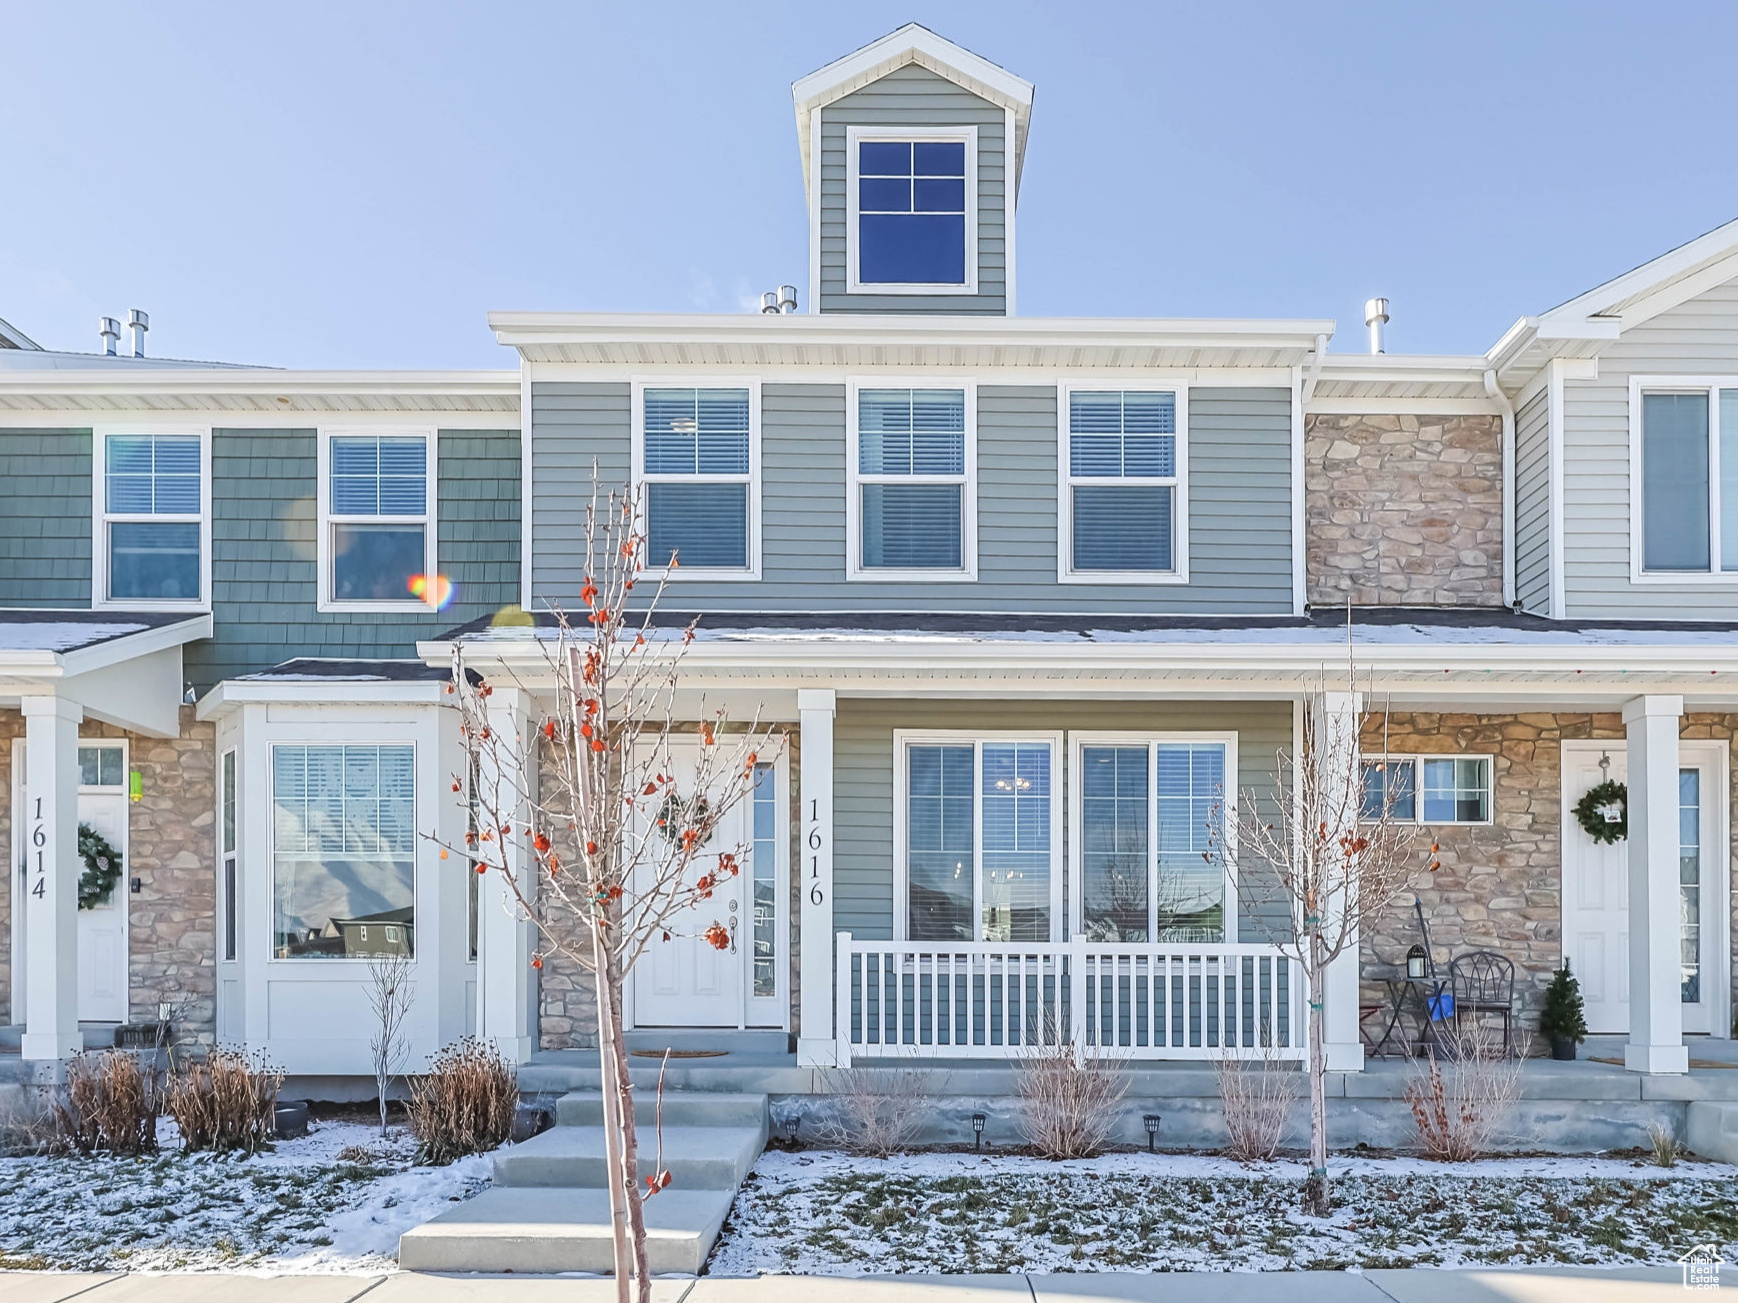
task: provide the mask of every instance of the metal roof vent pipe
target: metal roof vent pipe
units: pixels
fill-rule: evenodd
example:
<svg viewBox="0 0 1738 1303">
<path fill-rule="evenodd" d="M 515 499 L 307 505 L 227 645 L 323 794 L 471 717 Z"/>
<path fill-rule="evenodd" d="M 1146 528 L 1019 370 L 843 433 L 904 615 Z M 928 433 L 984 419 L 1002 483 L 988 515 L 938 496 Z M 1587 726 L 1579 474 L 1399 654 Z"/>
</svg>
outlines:
<svg viewBox="0 0 1738 1303">
<path fill-rule="evenodd" d="M 1365 307 L 1365 323 L 1369 330 L 1369 350 L 1371 354 L 1385 354 L 1384 328 L 1390 319 L 1388 310 L 1389 304 L 1386 298 L 1378 297 L 1367 300 Z"/>
<path fill-rule="evenodd" d="M 760 312 L 764 315 L 780 315 L 779 295 L 777 291 L 769 291 L 762 294 Z"/>
<path fill-rule="evenodd" d="M 131 334 L 132 354 L 135 358 L 145 358 L 144 337 L 149 328 L 148 313 L 136 308 L 129 311 L 128 327 Z"/>
<path fill-rule="evenodd" d="M 786 314 L 796 313 L 797 308 L 797 289 L 791 285 L 780 285 L 778 292 L 778 307 L 781 313 Z"/>
<path fill-rule="evenodd" d="M 120 324 L 118 320 L 111 317 L 104 316 L 99 318 L 99 332 L 103 342 L 103 354 L 109 356 L 118 356 L 118 343 L 120 336 Z"/>
</svg>

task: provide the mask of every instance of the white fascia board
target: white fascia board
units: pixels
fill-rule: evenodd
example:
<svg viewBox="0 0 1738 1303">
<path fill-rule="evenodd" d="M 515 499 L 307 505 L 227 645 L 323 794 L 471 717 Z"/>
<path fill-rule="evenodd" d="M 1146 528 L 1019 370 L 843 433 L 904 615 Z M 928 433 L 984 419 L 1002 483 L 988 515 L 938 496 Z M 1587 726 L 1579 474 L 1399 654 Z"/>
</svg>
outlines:
<svg viewBox="0 0 1738 1303">
<path fill-rule="evenodd" d="M 413 399 L 426 404 L 443 400 L 482 400 L 517 408 L 520 377 L 517 370 L 461 371 L 292 371 L 221 368 L 182 368 L 135 372 L 42 370 L 0 370 L 0 404 L 12 399 L 50 400 L 64 395 L 75 406 L 95 398 L 161 405 L 178 397 L 253 400 L 272 411 L 274 406 L 293 411 L 295 401 L 315 399 L 338 403 L 348 399 L 370 399 L 385 402 Z"/>
<path fill-rule="evenodd" d="M 1471 355 L 1337 354 L 1329 353 L 1322 358 L 1318 380 L 1322 383 L 1333 381 L 1376 383 L 1465 383 L 1483 393 L 1483 374 L 1489 365 L 1483 356 Z"/>
<path fill-rule="evenodd" d="M 1582 294 L 1542 314 L 1538 320 L 1576 329 L 1592 318 L 1610 315 L 1613 308 L 1687 274 L 1703 264 L 1719 260 L 1738 260 L 1738 219 L 1723 225 Z M 1637 323 L 1625 312 L 1623 325 L 1629 326 Z"/>
<path fill-rule="evenodd" d="M 200 720 L 217 719 L 246 704 L 283 704 L 321 706 L 439 704 L 444 694 L 445 684 L 439 681 L 377 681 L 306 678 L 272 680 L 227 680 L 215 686 L 198 701 L 196 713 Z"/>
</svg>

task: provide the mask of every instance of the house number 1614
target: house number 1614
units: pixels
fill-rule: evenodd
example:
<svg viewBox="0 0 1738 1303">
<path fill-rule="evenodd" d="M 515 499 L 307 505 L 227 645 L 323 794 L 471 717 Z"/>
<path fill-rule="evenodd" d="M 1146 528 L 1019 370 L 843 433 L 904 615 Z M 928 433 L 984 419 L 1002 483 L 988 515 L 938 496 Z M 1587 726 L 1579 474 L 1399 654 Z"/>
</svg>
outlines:
<svg viewBox="0 0 1738 1303">
<path fill-rule="evenodd" d="M 35 855 L 35 880 L 30 889 L 30 895 L 40 900 L 45 898 L 47 890 L 46 853 L 49 838 L 41 810 L 42 798 L 35 798 L 29 842 Z"/>
<path fill-rule="evenodd" d="M 809 855 L 811 871 L 808 898 L 812 905 L 819 906 L 824 905 L 825 897 L 819 875 L 819 851 L 824 847 L 824 840 L 818 815 L 818 800 L 812 799 L 809 826 L 805 839 Z"/>
</svg>

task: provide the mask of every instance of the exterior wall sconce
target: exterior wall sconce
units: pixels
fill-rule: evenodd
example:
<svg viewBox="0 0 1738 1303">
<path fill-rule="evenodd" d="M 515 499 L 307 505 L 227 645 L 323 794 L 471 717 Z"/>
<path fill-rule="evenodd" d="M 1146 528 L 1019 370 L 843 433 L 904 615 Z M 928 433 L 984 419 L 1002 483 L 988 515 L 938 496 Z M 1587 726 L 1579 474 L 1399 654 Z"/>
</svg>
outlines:
<svg viewBox="0 0 1738 1303">
<path fill-rule="evenodd" d="M 1147 1114 L 1142 1117 L 1149 1144 L 1149 1152 L 1156 1152 L 1156 1136 L 1161 1123 L 1161 1115 L 1155 1114 Z"/>
<path fill-rule="evenodd" d="M 987 1115 L 982 1112 L 975 1112 L 972 1116 L 971 1123 L 974 1134 L 975 1151 L 981 1152 L 982 1138 L 987 1122 Z"/>
<path fill-rule="evenodd" d="M 1426 975 L 1427 955 L 1422 945 L 1415 943 L 1408 950 L 1406 958 L 1406 974 L 1409 979 L 1423 979 Z"/>
</svg>

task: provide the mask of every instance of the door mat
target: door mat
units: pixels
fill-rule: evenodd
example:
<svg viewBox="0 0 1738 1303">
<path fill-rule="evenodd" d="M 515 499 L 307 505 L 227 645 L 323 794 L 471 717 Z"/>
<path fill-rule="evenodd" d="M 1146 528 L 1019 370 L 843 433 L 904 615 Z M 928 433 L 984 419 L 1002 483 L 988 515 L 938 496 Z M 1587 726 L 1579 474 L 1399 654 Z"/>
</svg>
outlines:
<svg viewBox="0 0 1738 1303">
<path fill-rule="evenodd" d="M 631 1057 L 662 1059 L 667 1055 L 672 1059 L 697 1059 L 727 1056 L 728 1051 L 712 1049 L 675 1049 L 667 1050 L 635 1049 L 628 1051 Z"/>
<path fill-rule="evenodd" d="M 1738 1069 L 1738 1063 L 1691 1058 L 1688 1065 L 1692 1069 Z M 1614 1057 L 1603 1057 L 1593 1056 L 1586 1061 L 1621 1067 L 1625 1065 L 1623 1059 Z"/>
</svg>

